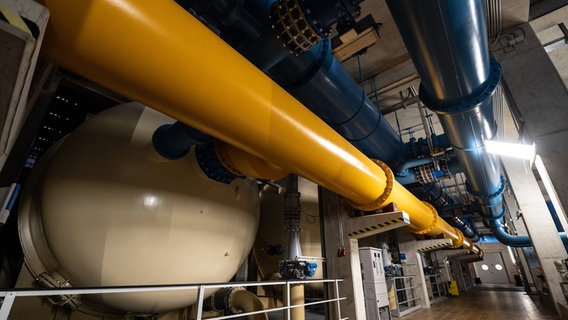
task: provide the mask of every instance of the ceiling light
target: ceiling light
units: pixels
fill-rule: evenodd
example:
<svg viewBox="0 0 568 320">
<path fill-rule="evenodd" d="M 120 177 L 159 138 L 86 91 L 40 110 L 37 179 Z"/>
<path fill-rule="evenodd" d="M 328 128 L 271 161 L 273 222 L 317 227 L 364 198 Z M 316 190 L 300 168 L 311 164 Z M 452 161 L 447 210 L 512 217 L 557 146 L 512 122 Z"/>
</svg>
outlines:
<svg viewBox="0 0 568 320">
<path fill-rule="evenodd" d="M 533 161 L 535 156 L 535 144 L 528 145 L 526 144 L 510 143 L 491 140 L 485 140 L 485 147 L 488 153 L 504 156 L 512 157 L 517 158 Z"/>
</svg>

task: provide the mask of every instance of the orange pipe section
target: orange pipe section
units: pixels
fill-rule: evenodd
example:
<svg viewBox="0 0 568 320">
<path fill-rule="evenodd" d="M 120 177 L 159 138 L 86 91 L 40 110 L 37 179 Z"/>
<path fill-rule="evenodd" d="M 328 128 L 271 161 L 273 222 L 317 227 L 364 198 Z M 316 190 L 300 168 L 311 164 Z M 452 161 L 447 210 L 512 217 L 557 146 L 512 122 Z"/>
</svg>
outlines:
<svg viewBox="0 0 568 320">
<path fill-rule="evenodd" d="M 136 100 L 219 139 L 243 151 L 272 164 L 268 167 L 278 168 L 298 174 L 357 203 L 370 203 L 380 197 L 388 185 L 387 172 L 374 163 L 238 53 L 173 1 L 99 0 L 43 0 L 52 14 L 43 48 L 44 56 L 56 63 L 117 92 Z M 399 184 L 394 181 L 391 195 L 377 207 L 394 201 L 399 208 L 409 213 L 413 227 L 418 231 L 430 228 L 426 233 L 432 235 L 443 233 L 455 240 L 460 238 L 453 228 L 441 219 L 434 221 L 431 209 L 416 198 Z"/>
</svg>

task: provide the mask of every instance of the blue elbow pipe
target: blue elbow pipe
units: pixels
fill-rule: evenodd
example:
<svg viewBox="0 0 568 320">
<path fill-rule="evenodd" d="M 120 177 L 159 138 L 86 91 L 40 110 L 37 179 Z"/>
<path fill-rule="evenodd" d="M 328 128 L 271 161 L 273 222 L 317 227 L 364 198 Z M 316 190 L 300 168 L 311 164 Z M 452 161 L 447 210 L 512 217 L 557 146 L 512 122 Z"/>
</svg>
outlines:
<svg viewBox="0 0 568 320">
<path fill-rule="evenodd" d="M 494 236 L 502 243 L 509 246 L 514 247 L 528 247 L 532 246 L 529 236 L 514 236 L 507 233 L 504 228 L 503 224 L 499 223 L 494 223 L 492 230 Z M 558 233 L 565 247 L 568 246 L 568 237 L 565 232 L 560 232 Z"/>
<path fill-rule="evenodd" d="M 193 145 L 205 144 L 211 141 L 211 137 L 200 131 L 184 124 L 178 121 L 172 124 L 161 125 L 154 133 L 152 137 L 152 144 L 157 152 L 166 159 L 173 160 L 179 159 L 185 156 Z"/>
</svg>

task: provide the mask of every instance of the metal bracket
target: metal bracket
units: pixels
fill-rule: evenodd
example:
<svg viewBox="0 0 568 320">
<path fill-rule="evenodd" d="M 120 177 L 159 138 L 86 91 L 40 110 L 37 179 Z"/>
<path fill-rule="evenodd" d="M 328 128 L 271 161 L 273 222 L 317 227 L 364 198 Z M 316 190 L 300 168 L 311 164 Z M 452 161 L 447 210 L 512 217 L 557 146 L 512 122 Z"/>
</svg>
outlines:
<svg viewBox="0 0 568 320">
<path fill-rule="evenodd" d="M 409 225 L 410 221 L 408 213 L 401 211 L 393 211 L 395 212 L 381 213 L 361 216 L 359 217 L 354 217 L 349 220 L 347 226 L 349 238 L 358 239 L 384 232 Z"/>
</svg>

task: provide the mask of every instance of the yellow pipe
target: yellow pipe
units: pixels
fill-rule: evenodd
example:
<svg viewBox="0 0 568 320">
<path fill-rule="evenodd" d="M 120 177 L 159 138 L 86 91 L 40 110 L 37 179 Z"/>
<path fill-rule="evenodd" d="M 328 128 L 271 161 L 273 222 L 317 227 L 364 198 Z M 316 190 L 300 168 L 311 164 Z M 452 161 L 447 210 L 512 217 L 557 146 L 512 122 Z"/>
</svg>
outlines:
<svg viewBox="0 0 568 320">
<path fill-rule="evenodd" d="M 249 291 L 243 288 L 236 288 L 231 291 L 227 300 L 228 305 L 231 311 L 236 314 L 239 313 L 245 313 L 266 310 L 262 302 L 256 295 Z M 268 317 L 266 313 L 260 313 L 258 314 L 250 315 L 246 318 L 249 320 L 268 320 Z"/>
<path fill-rule="evenodd" d="M 265 160 L 247 153 L 231 145 L 216 139 L 215 144 L 215 149 L 217 156 L 225 168 L 237 176 L 246 176 L 270 180 L 277 180 L 282 179 L 287 176 L 289 172 Z"/>
<path fill-rule="evenodd" d="M 304 289 L 304 285 L 300 284 L 293 284 L 289 286 L 289 291 L 290 289 L 289 295 L 290 299 L 289 304 L 291 306 L 303 305 L 305 302 Z M 285 313 L 289 312 L 291 320 L 305 320 L 305 310 L 304 306 L 299 306 L 284 311 L 284 318 L 287 318 Z M 286 301 L 288 297 L 285 289 L 285 297 L 284 301 Z"/>
<path fill-rule="evenodd" d="M 371 203 L 380 198 L 388 184 L 387 172 L 365 156 L 264 74 L 173 1 L 95 0 L 43 0 L 52 14 L 43 48 L 44 57 L 115 91 L 136 100 L 215 137 L 278 168 L 298 174 L 359 204 Z M 460 236 L 440 218 L 433 222 L 433 211 L 395 181 L 392 185 L 392 192 L 380 205 L 393 202 L 411 215 L 411 222 L 417 231 L 432 227 L 426 234 L 432 235 L 443 233 L 456 241 Z"/>
</svg>

